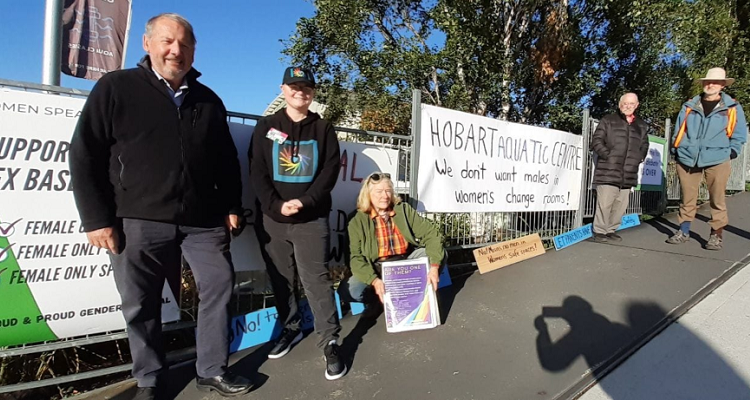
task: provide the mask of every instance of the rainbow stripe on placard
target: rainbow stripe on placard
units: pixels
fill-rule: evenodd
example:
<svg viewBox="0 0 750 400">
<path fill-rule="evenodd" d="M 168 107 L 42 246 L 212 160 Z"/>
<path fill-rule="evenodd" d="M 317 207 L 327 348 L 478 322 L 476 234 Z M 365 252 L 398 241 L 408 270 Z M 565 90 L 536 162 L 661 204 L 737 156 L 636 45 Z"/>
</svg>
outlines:
<svg viewBox="0 0 750 400">
<path fill-rule="evenodd" d="M 423 300 L 419 306 L 414 310 L 403 320 L 396 325 L 401 327 L 411 325 L 417 325 L 431 322 L 431 314 L 429 298 L 430 292 L 429 282 L 428 286 L 425 291 L 425 295 Z"/>
</svg>

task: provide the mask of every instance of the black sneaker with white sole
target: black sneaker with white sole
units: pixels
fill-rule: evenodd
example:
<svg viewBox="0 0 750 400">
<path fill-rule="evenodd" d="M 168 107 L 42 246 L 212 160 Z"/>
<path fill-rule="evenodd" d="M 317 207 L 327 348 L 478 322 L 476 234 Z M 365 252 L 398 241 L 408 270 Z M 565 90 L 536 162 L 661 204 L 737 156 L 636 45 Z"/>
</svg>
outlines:
<svg viewBox="0 0 750 400">
<path fill-rule="evenodd" d="M 344 376 L 347 372 L 347 368 L 339 352 L 339 346 L 333 341 L 326 345 L 324 351 L 324 355 L 326 363 L 326 369 L 325 376 L 327 380 L 335 380 Z"/>
<path fill-rule="evenodd" d="M 282 357 L 288 353 L 294 345 L 300 341 L 303 337 L 303 333 L 299 330 L 291 330 L 286 328 L 282 330 L 277 343 L 269 353 L 268 356 L 269 359 L 277 359 Z"/>
</svg>

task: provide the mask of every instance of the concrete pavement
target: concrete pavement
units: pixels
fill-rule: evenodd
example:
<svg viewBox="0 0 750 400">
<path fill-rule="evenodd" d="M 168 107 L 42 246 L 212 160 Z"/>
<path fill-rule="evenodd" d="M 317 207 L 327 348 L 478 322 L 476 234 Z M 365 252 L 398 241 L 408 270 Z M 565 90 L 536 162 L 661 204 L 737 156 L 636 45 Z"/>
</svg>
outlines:
<svg viewBox="0 0 750 400">
<path fill-rule="evenodd" d="M 672 326 L 668 325 L 744 265 L 750 246 L 750 195 L 744 194 L 728 199 L 732 227 L 725 232 L 725 250 L 712 253 L 701 248 L 710 231 L 705 221 L 694 222 L 695 240 L 677 247 L 663 242 L 677 227 L 674 215 L 623 231 L 624 242 L 617 244 L 582 243 L 483 275 L 476 273 L 458 280 L 441 294 L 441 309 L 445 324 L 433 330 L 387 335 L 382 321 L 369 322 L 350 316 L 343 319 L 342 346 L 353 357 L 349 374 L 336 382 L 325 381 L 323 356 L 315 346 L 315 337 L 307 338 L 280 360 L 267 360 L 268 344 L 233 355 L 234 371 L 255 378 L 260 386 L 242 399 L 539 399 L 569 398 L 580 394 L 601 376 L 657 334 L 656 338 L 611 375 L 613 383 L 626 380 L 615 376 L 654 343 L 685 340 L 698 351 L 703 364 L 696 367 L 710 369 L 726 379 L 721 387 L 734 388 L 732 393 L 750 393 L 750 381 L 737 360 L 747 359 L 748 345 L 738 350 L 740 338 L 728 343 L 730 333 L 746 329 L 737 313 L 743 306 L 738 296 L 736 308 L 717 308 L 723 312 L 703 312 L 705 324 L 723 335 L 712 342 L 693 326 L 684 327 L 691 313 Z M 194 370 L 190 364 L 170 370 L 170 393 L 177 399 L 217 399 L 221 397 L 197 392 L 193 384 Z M 732 398 L 728 397 L 665 395 L 645 398 L 642 391 L 626 398 L 627 388 L 641 384 L 633 380 L 609 399 Z M 695 376 L 714 382 L 700 369 L 691 375 L 681 372 L 653 381 L 662 388 L 671 380 L 675 382 L 699 382 Z M 127 383 L 115 390 L 92 392 L 87 398 L 128 399 Z M 602 393 L 615 393 L 617 385 L 608 383 L 607 377 L 599 388 Z M 729 359 L 715 343 L 725 343 L 737 356 Z M 743 270 L 721 288 L 727 287 L 748 274 Z M 683 346 L 672 345 L 672 350 L 686 357 Z M 647 374 L 645 366 L 634 368 L 640 378 Z M 677 339 L 660 339 L 678 329 Z M 746 302 L 745 290 L 733 291 Z M 703 302 L 714 301 L 715 293 Z M 586 395 L 595 396 L 595 388 Z"/>
<path fill-rule="evenodd" d="M 695 306 L 582 396 L 582 400 L 610 400 L 712 399 L 733 400 L 750 399 L 750 268 L 744 268 Z"/>
</svg>

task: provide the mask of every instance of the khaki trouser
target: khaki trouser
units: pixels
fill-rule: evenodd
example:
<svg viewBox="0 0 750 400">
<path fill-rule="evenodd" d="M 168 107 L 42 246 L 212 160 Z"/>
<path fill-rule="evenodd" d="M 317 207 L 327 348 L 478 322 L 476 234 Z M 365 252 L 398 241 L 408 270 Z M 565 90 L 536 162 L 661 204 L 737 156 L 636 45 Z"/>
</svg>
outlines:
<svg viewBox="0 0 750 400">
<path fill-rule="evenodd" d="M 697 211 L 697 202 L 701 180 L 704 174 L 710 198 L 711 218 L 709 224 L 714 231 L 729 224 L 725 198 L 725 193 L 731 170 L 731 165 L 729 160 L 721 164 L 709 167 L 700 168 L 696 167 L 687 167 L 681 164 L 677 163 L 677 172 L 679 177 L 682 195 L 679 213 L 679 222 L 693 222 Z"/>
<path fill-rule="evenodd" d="M 617 186 L 602 184 L 596 185 L 597 199 L 597 206 L 594 218 L 593 228 L 593 232 L 597 234 L 606 234 L 613 233 L 620 227 L 622 218 L 628 207 L 629 199 L 630 189 L 621 189 Z"/>
</svg>

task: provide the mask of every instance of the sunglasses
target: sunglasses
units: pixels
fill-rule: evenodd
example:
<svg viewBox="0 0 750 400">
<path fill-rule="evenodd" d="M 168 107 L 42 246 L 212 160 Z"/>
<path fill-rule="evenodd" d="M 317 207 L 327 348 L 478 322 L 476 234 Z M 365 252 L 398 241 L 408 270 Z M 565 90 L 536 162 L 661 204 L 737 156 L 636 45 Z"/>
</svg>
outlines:
<svg viewBox="0 0 750 400">
<path fill-rule="evenodd" d="M 391 174 L 387 173 L 376 172 L 371 174 L 368 178 L 370 182 L 378 182 L 383 179 L 391 179 Z"/>
</svg>

